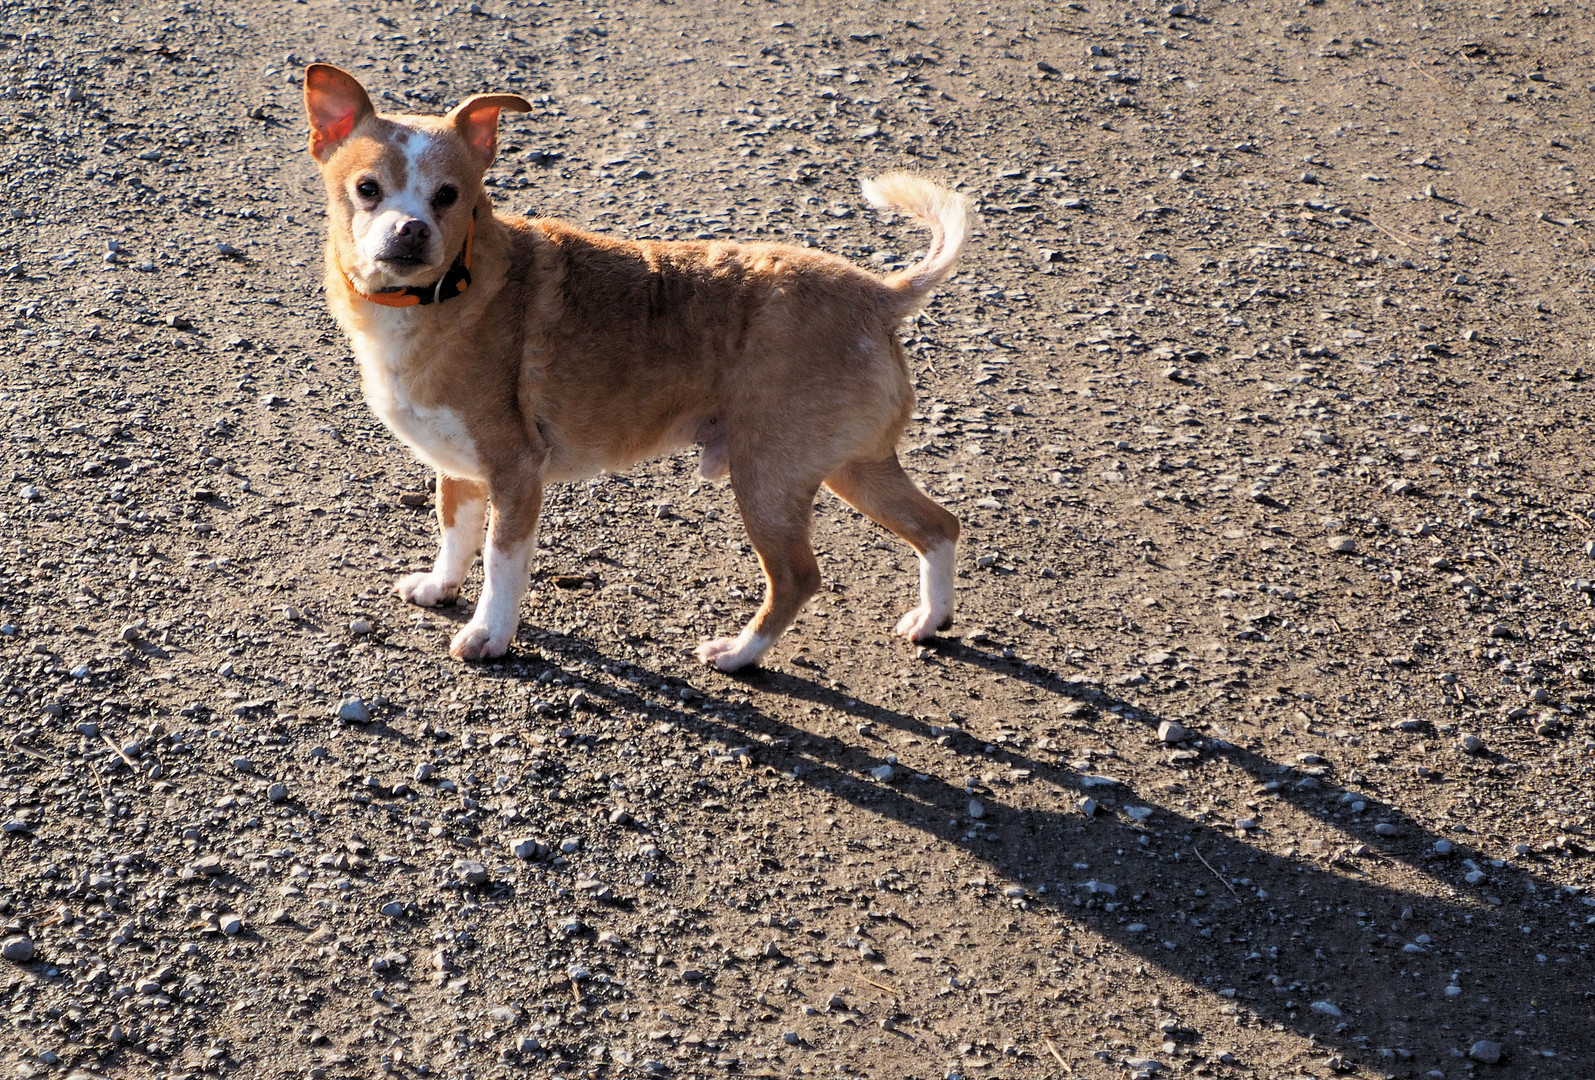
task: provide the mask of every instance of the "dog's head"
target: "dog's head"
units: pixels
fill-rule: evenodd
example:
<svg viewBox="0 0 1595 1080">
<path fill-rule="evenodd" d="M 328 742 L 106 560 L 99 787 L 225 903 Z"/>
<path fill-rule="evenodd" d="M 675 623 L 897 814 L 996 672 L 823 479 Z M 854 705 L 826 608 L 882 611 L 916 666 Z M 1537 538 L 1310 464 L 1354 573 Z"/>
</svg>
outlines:
<svg viewBox="0 0 1595 1080">
<path fill-rule="evenodd" d="M 305 70 L 304 93 L 310 128 L 310 151 L 322 170 L 329 198 L 329 228 L 339 262 L 350 279 L 368 289 L 428 284 L 444 273 L 464 245 L 473 210 L 486 199 L 481 179 L 496 155 L 499 111 L 531 111 L 530 103 L 515 94 L 473 95 L 442 117 L 378 115 L 365 89 L 353 76 L 331 65 L 313 64 Z"/>
</svg>

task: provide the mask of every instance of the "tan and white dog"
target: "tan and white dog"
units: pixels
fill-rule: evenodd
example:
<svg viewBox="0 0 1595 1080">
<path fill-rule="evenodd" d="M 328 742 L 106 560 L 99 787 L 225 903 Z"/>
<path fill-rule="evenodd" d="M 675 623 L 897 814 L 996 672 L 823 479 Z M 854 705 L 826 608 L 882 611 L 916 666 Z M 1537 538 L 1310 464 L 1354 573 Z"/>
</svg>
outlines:
<svg viewBox="0 0 1595 1080">
<path fill-rule="evenodd" d="M 587 233 L 558 220 L 497 217 L 481 181 L 496 154 L 498 113 L 532 109 L 519 95 L 471 96 L 443 117 L 377 114 L 359 81 L 335 67 L 316 63 L 304 72 L 311 154 L 320 165 L 328 195 L 326 290 L 332 312 L 353 342 L 366 399 L 383 422 L 436 471 L 441 545 L 434 569 L 398 581 L 400 596 L 422 606 L 453 601 L 487 533 L 483 593 L 472 617 L 453 639 L 450 653 L 468 659 L 502 656 L 516 633 L 545 484 L 591 476 L 699 442 L 703 476 L 726 475 L 768 582 L 762 605 L 738 635 L 700 643 L 697 657 L 727 672 L 759 661 L 819 587 L 820 573 L 810 542 L 812 503 L 821 484 L 914 547 L 920 565 L 920 601 L 896 626 L 910 640 L 926 640 L 953 620 L 957 520 L 905 476 L 894 450 L 913 410 L 913 389 L 897 327 L 951 271 L 969 230 L 964 200 L 926 180 L 895 173 L 864 184 L 870 202 L 907 212 L 931 229 L 932 243 L 919 263 L 881 279 L 825 252 L 769 243 L 625 241 Z"/>
</svg>

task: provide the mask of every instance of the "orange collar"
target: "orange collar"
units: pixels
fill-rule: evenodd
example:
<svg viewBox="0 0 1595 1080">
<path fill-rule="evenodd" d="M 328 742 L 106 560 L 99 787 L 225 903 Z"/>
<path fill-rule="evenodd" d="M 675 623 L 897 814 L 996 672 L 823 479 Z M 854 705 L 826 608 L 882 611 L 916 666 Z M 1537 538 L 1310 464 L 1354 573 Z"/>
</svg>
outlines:
<svg viewBox="0 0 1595 1080">
<path fill-rule="evenodd" d="M 466 291 L 471 281 L 470 264 L 477 212 L 473 211 L 464 246 L 446 273 L 431 286 L 394 287 L 371 293 L 360 292 L 339 263 L 338 269 L 349 289 L 370 302 L 389 307 L 407 307 L 441 303 Z"/>
</svg>

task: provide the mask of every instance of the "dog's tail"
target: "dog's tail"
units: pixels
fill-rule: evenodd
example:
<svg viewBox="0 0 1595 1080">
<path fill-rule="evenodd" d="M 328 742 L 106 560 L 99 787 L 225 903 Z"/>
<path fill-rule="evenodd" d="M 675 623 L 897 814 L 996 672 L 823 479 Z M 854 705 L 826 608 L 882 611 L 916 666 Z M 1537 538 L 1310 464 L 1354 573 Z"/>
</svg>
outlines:
<svg viewBox="0 0 1595 1080">
<path fill-rule="evenodd" d="M 951 273 L 969 232 L 968 208 L 964 197 L 925 179 L 905 172 L 894 172 L 863 182 L 863 193 L 876 208 L 900 210 L 917 219 L 932 231 L 931 243 L 925 256 L 914 265 L 886 276 L 884 284 L 900 297 L 903 316 L 910 314 L 925 302 L 931 290 Z"/>
</svg>

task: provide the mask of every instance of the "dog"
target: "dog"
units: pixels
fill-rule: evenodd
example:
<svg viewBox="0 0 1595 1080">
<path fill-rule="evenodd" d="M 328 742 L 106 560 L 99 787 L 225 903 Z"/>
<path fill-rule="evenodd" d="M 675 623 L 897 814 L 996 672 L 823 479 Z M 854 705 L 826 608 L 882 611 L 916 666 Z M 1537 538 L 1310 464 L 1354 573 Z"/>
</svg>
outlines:
<svg viewBox="0 0 1595 1080">
<path fill-rule="evenodd" d="M 433 568 L 396 582 L 403 599 L 425 607 L 454 601 L 486 535 L 483 592 L 472 616 L 451 640 L 450 653 L 468 660 L 502 656 L 517 631 L 545 485 L 609 472 L 693 444 L 701 444 L 700 473 L 708 479 L 726 475 L 767 583 L 761 606 L 739 634 L 698 644 L 697 658 L 728 673 L 759 662 L 821 585 L 810 538 L 813 501 L 822 485 L 909 544 L 919 556 L 919 602 L 895 627 L 913 642 L 930 639 L 952 622 L 958 519 L 920 490 L 902 469 L 894 449 L 913 412 L 914 392 L 897 328 L 951 272 L 969 231 L 964 198 L 920 177 L 895 172 L 864 183 L 865 196 L 877 207 L 901 210 L 929 228 L 932 242 L 919 262 L 881 278 L 822 251 L 772 243 L 629 241 L 588 233 L 559 220 L 497 216 L 482 181 L 496 154 L 499 114 L 533 109 L 520 95 L 471 96 L 442 117 L 378 114 L 361 83 L 337 67 L 313 63 L 303 73 L 311 151 L 328 194 L 325 290 L 331 311 L 352 342 L 366 400 L 387 427 L 436 473 L 440 549 Z"/>
</svg>

